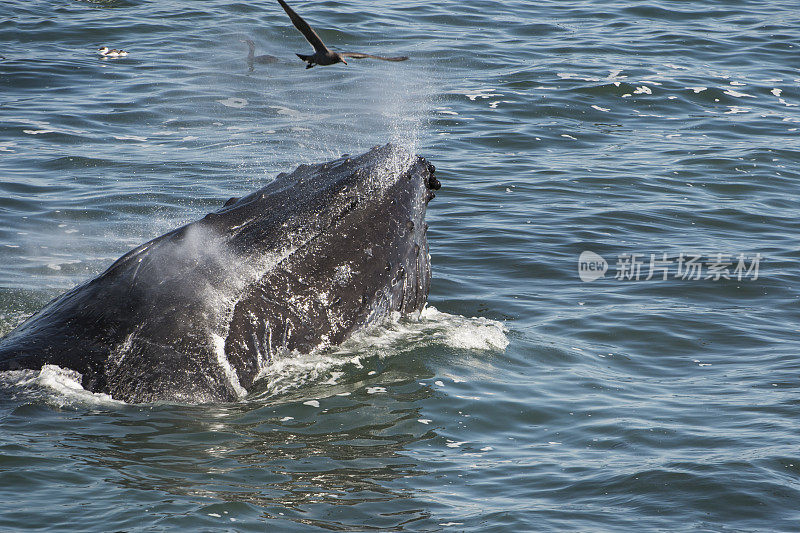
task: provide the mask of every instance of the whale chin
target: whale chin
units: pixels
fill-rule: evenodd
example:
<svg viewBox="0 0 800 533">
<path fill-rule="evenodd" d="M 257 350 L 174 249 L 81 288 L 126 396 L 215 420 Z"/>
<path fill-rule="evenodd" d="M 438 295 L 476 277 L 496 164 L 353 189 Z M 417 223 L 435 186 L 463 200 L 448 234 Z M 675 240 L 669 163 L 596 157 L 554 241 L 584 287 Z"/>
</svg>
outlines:
<svg viewBox="0 0 800 533">
<path fill-rule="evenodd" d="M 426 303 L 431 274 L 425 223 L 426 208 L 439 186 L 431 163 L 391 144 L 374 148 L 360 156 L 299 167 L 291 173 L 283 173 L 265 187 L 246 196 L 229 200 L 221 209 L 144 244 L 122 256 L 103 273 L 55 299 L 0 341 L 0 370 L 39 369 L 48 364 L 81 372 L 83 388 L 131 403 L 166 401 L 185 403 L 232 401 L 242 397 L 279 354 L 314 353 L 340 343 L 360 328 L 381 323 L 393 315 L 417 314 Z"/>
</svg>

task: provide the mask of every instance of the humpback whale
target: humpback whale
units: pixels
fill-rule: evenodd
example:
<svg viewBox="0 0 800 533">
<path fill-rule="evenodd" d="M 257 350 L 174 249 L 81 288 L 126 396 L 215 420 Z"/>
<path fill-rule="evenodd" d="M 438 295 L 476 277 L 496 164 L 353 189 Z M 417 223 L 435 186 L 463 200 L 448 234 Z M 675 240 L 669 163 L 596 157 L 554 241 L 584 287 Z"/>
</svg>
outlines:
<svg viewBox="0 0 800 533">
<path fill-rule="evenodd" d="M 276 358 L 315 352 L 340 343 L 360 328 L 380 323 L 392 316 L 420 313 L 426 301 L 430 283 L 430 264 L 424 219 L 428 202 L 440 186 L 430 162 L 389 143 L 355 158 L 345 157 L 321 164 L 301 165 L 291 173 L 281 173 L 265 187 L 241 198 L 232 198 L 220 209 L 152 240 L 123 255 L 103 273 L 61 295 L 0 340 L 0 370 L 39 369 L 47 363 L 81 372 L 83 388 L 131 403 L 162 401 L 189 403 L 232 401 L 242 398 Z"/>
</svg>

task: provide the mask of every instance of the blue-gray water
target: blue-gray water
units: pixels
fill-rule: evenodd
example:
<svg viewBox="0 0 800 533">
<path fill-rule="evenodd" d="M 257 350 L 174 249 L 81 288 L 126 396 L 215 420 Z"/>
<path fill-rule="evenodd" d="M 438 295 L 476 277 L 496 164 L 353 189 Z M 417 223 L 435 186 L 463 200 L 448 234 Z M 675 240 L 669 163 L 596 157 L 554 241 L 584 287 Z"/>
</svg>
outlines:
<svg viewBox="0 0 800 533">
<path fill-rule="evenodd" d="M 306 70 L 293 53 L 311 50 L 276 2 L 148 1 L 55 2 L 6 0 L 0 4 L 0 166 L 0 333 L 6 332 L 58 293 L 98 273 L 128 249 L 264 184 L 276 173 L 392 141 L 409 145 L 436 165 L 443 187 L 427 213 L 434 276 L 427 322 L 397 326 L 320 363 L 308 359 L 277 369 L 269 393 L 237 404 L 202 406 L 123 406 L 70 387 L 65 375 L 0 375 L 0 530 L 441 531 L 796 530 L 800 519 L 800 344 L 798 340 L 800 145 L 800 11 L 792 1 L 602 2 L 333 0 L 293 2 L 333 49 L 412 57 L 402 64 L 365 60 Z M 584 283 L 578 276 L 578 256 L 592 250 L 610 263 L 604 278 Z M 701 280 L 678 278 L 676 259 L 694 253 L 704 256 Z M 642 254 L 640 280 L 614 278 L 623 254 Z M 248 70 L 243 38 L 282 61 Z M 729 279 L 704 279 L 717 254 L 730 255 Z M 660 270 L 647 281 L 651 253 L 674 262 L 665 281 Z M 740 253 L 749 265 L 760 254 L 758 278 L 733 274 Z M 102 44 L 130 51 L 124 59 L 101 59 L 94 50 Z"/>
</svg>

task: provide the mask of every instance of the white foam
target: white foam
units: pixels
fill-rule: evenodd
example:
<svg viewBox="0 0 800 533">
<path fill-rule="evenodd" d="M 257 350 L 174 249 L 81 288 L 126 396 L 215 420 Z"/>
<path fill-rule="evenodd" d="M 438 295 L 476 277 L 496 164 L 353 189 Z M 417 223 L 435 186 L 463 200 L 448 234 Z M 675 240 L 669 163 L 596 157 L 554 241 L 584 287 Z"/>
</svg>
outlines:
<svg viewBox="0 0 800 533">
<path fill-rule="evenodd" d="M 597 82 L 602 81 L 601 78 L 595 77 L 582 77 L 576 73 L 562 72 L 557 74 L 557 76 L 563 79 L 567 80 L 571 80 L 588 81 Z M 605 79 L 610 79 L 609 77 Z"/>
<path fill-rule="evenodd" d="M 735 97 L 742 97 L 755 98 L 755 96 L 749 94 L 736 91 L 735 91 L 731 89 L 724 91 L 724 93 L 725 94 Z"/>
<path fill-rule="evenodd" d="M 502 94 L 494 92 L 494 89 L 488 88 L 478 88 L 464 93 L 471 101 L 475 101 L 477 98 L 486 99 L 495 96 L 502 96 Z"/>
<path fill-rule="evenodd" d="M 45 392 L 47 401 L 54 403 L 60 407 L 67 405 L 98 405 L 113 406 L 124 405 L 126 402 L 119 401 L 104 393 L 95 393 L 85 390 L 81 384 L 82 376 L 79 372 L 54 365 L 44 365 L 40 371 L 30 370 L 24 370 L 0 372 L 0 384 L 22 389 L 28 393 L 38 393 Z"/>
<path fill-rule="evenodd" d="M 310 354 L 284 353 L 276 355 L 272 362 L 263 369 L 256 378 L 257 386 L 265 387 L 268 394 L 279 394 L 302 386 L 307 383 L 314 382 L 330 375 L 332 369 L 340 368 L 349 363 L 353 363 L 359 366 L 358 358 L 344 359 L 324 354 Z"/>
<path fill-rule="evenodd" d="M 303 113 L 301 111 L 281 106 L 269 106 L 273 109 L 275 109 L 278 114 L 287 116 L 295 118 L 299 118 L 303 117 Z"/>
<path fill-rule="evenodd" d="M 269 395 L 279 394 L 313 382 L 327 384 L 336 383 L 344 373 L 340 370 L 349 364 L 361 369 L 365 360 L 372 357 L 387 357 L 420 346 L 441 345 L 457 349 L 477 351 L 503 351 L 508 346 L 507 329 L 501 322 L 480 317 L 469 318 L 440 312 L 435 307 L 427 306 L 416 319 L 395 317 L 386 324 L 359 331 L 342 344 L 326 351 L 308 354 L 288 353 L 279 354 L 261 371 L 256 379 Z M 380 391 L 374 388 L 372 394 Z"/>
<path fill-rule="evenodd" d="M 505 334 L 509 331 L 501 322 L 481 317 L 474 317 L 470 318 L 440 312 L 434 306 L 427 306 L 421 314 L 421 319 L 428 323 L 434 323 L 440 326 L 434 334 L 435 340 L 451 347 L 471 350 L 504 351 L 510 342 Z"/>
<path fill-rule="evenodd" d="M 227 107 L 238 108 L 244 108 L 248 103 L 247 99 L 242 98 L 238 98 L 233 97 L 225 99 L 217 100 L 217 102 Z"/>
<path fill-rule="evenodd" d="M 727 114 L 736 114 L 747 113 L 750 109 L 751 108 L 739 106 L 726 106 L 730 109 L 724 113 Z"/>
</svg>

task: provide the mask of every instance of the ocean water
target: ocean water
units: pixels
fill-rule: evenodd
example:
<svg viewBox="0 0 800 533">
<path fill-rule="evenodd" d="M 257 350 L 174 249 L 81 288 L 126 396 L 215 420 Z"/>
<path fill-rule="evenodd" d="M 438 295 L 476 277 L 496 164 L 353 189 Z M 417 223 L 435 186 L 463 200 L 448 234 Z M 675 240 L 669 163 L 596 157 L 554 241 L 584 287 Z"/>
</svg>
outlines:
<svg viewBox="0 0 800 533">
<path fill-rule="evenodd" d="M 277 173 L 389 142 L 404 144 L 436 164 L 443 187 L 427 211 L 434 281 L 424 317 L 367 332 L 327 355 L 283 360 L 268 377 L 266 392 L 231 405 L 128 405 L 82 390 L 67 369 L 0 373 L 0 528 L 4 531 L 675 531 L 796 531 L 800 520 L 800 358 L 798 292 L 800 165 L 800 9 L 789 1 L 564 2 L 295 0 L 292 4 L 334 49 L 411 57 L 401 64 L 367 60 L 306 70 L 293 53 L 311 50 L 276 2 L 110 0 L 56 2 L 4 0 L 0 6 L 0 332 L 5 334 L 54 296 L 101 272 L 123 252 L 269 182 Z M 246 38 L 280 62 L 248 68 Z M 102 59 L 94 50 L 102 44 L 130 51 L 126 58 Z"/>
</svg>

